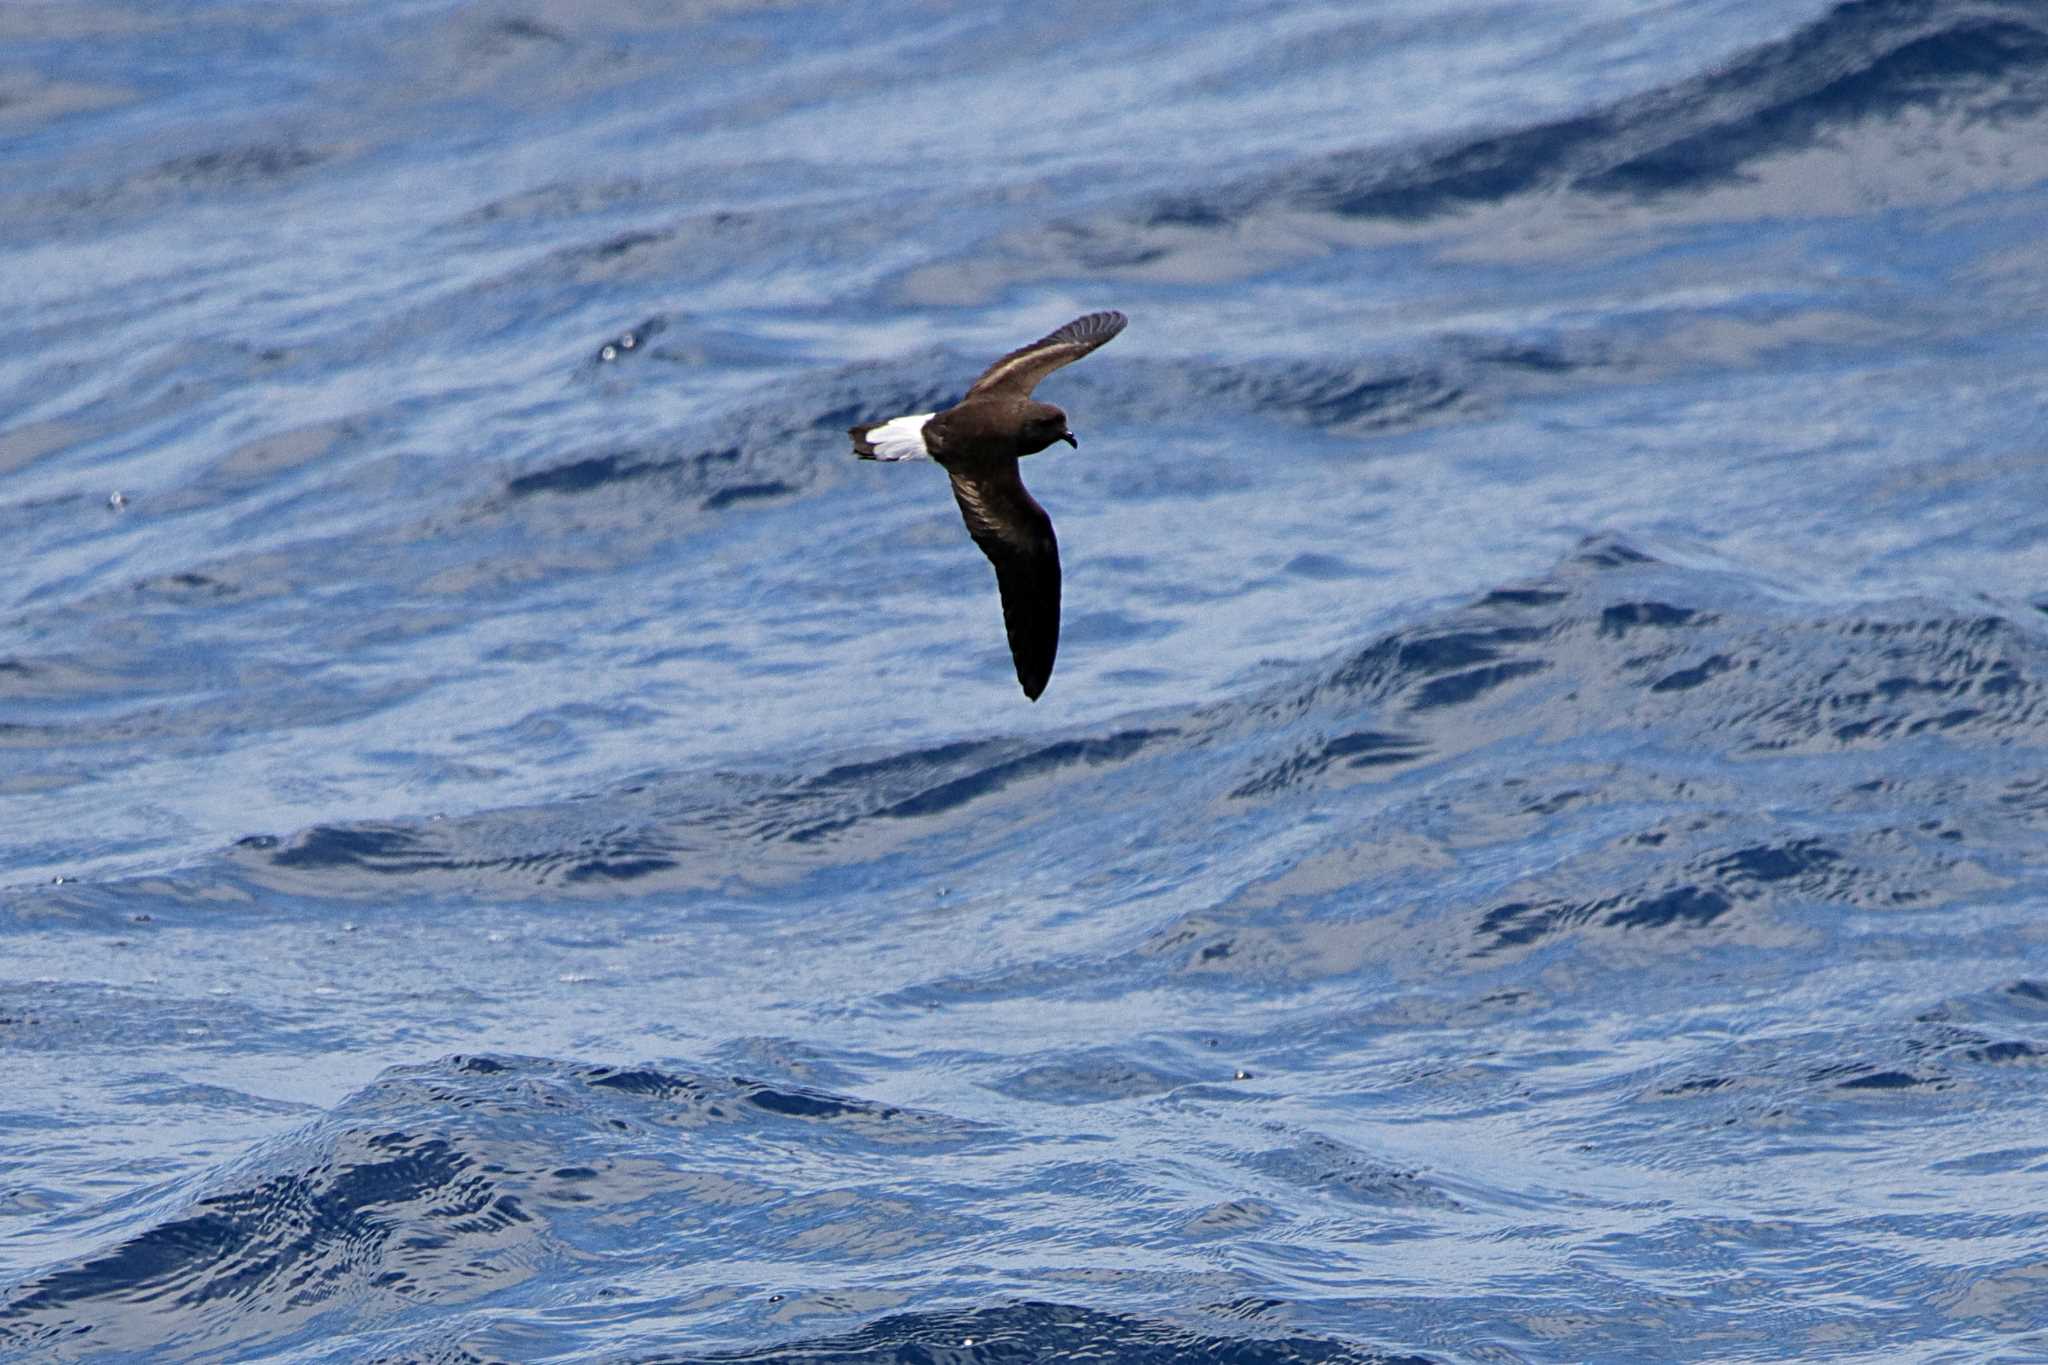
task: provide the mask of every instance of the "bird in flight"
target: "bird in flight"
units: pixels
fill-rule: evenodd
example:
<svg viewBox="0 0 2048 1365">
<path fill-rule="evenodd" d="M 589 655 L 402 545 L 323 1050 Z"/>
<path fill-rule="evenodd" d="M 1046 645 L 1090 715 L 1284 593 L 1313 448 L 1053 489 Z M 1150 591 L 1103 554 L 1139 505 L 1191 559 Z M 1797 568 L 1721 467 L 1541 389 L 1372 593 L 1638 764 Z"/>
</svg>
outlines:
<svg viewBox="0 0 2048 1365">
<path fill-rule="evenodd" d="M 1079 446 L 1061 408 L 1032 399 L 1032 390 L 1047 374 L 1084 356 L 1121 333 L 1128 320 L 1120 311 L 1100 311 L 1080 317 L 1042 338 L 1000 358 L 977 379 L 959 403 L 944 410 L 851 427 L 854 452 L 862 459 L 885 461 L 931 459 L 945 468 L 970 535 L 994 567 L 1016 674 L 1024 695 L 1035 702 L 1049 682 L 1057 649 L 1060 611 L 1060 574 L 1057 544 L 1050 518 L 1022 484 L 1017 461 L 1060 441 Z"/>
</svg>

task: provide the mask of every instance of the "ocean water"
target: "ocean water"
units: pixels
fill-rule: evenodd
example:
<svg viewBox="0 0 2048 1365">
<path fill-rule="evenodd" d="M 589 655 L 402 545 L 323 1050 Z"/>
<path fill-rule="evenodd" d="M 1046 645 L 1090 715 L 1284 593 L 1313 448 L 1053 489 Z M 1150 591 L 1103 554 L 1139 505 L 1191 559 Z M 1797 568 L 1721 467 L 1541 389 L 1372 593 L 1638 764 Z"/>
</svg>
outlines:
<svg viewBox="0 0 2048 1365">
<path fill-rule="evenodd" d="M 2048 5 L 2008 0 L 929 4 L 8 0 L 0 18 L 0 1198 L 0 1360 L 161 1362 L 2048 1360 Z M 933 467 L 854 462 L 844 428 L 949 402 L 995 354 L 1107 306 L 1129 331 L 1041 388 L 1081 435 L 1024 466 L 1063 541 L 1066 625 L 1056 674 L 1035 706 L 1013 681 L 992 580 Z"/>
</svg>

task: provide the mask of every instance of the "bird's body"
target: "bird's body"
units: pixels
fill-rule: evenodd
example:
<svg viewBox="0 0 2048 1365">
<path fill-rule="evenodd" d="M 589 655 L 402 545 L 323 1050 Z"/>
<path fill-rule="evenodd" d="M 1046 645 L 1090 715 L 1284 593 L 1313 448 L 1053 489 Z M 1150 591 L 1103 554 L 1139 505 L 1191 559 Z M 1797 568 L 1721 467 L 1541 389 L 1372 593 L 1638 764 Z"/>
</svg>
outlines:
<svg viewBox="0 0 2048 1365">
<path fill-rule="evenodd" d="M 1111 311 L 1089 314 L 996 361 L 952 408 L 850 428 L 855 451 L 859 458 L 886 461 L 932 459 L 946 469 L 969 533 L 995 568 L 1017 678 L 1027 697 L 1035 701 L 1048 682 L 1057 650 L 1060 603 L 1060 573 L 1057 543 L 1049 516 L 1023 486 L 1017 461 L 1062 440 L 1078 446 L 1061 409 L 1030 397 L 1038 380 L 1114 338 L 1127 324 L 1123 314 Z"/>
</svg>

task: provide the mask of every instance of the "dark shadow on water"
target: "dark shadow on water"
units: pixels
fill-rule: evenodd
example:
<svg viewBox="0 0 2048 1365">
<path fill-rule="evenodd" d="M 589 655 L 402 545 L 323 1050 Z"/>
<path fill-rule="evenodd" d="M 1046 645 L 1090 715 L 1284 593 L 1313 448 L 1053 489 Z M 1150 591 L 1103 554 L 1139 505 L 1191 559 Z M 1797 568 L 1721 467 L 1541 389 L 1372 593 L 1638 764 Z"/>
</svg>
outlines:
<svg viewBox="0 0 2048 1365">
<path fill-rule="evenodd" d="M 650 1358 L 666 1365 L 928 1365 L 941 1361 L 975 1365 L 1033 1361 L 1115 1361 L 1127 1365 L 1343 1365 L 1428 1365 L 1431 1357 L 1387 1354 L 1352 1343 L 1291 1336 L 1233 1338 L 1127 1314 L 1049 1302 L 1024 1301 L 985 1309 L 891 1315 L 850 1333 L 739 1352 L 696 1355 L 662 1355 Z"/>
</svg>

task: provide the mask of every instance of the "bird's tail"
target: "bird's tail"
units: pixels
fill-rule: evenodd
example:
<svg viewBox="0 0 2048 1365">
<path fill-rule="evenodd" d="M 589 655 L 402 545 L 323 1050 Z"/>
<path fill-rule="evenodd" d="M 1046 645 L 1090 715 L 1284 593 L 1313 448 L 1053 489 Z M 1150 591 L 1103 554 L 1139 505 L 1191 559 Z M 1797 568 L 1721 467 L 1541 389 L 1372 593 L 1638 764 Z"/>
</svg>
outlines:
<svg viewBox="0 0 2048 1365">
<path fill-rule="evenodd" d="M 923 437 L 924 427 L 934 413 L 898 417 L 885 422 L 856 426 L 848 429 L 858 458 L 883 461 L 898 461 L 931 458 Z"/>
</svg>

